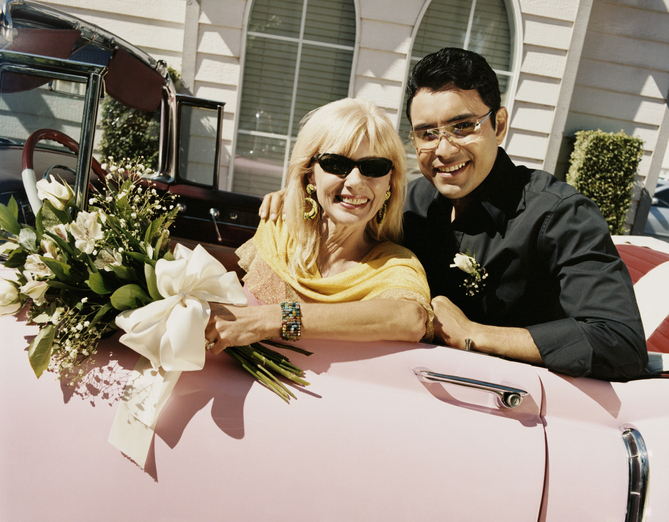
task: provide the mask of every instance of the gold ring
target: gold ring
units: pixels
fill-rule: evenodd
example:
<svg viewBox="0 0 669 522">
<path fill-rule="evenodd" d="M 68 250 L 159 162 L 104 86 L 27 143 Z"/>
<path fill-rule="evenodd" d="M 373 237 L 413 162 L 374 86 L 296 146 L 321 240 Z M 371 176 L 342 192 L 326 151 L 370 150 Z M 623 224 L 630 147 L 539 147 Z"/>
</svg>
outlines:
<svg viewBox="0 0 669 522">
<path fill-rule="evenodd" d="M 207 351 L 209 351 L 213 348 L 216 343 L 216 341 L 210 341 L 206 339 L 205 340 L 205 347 Z"/>
</svg>

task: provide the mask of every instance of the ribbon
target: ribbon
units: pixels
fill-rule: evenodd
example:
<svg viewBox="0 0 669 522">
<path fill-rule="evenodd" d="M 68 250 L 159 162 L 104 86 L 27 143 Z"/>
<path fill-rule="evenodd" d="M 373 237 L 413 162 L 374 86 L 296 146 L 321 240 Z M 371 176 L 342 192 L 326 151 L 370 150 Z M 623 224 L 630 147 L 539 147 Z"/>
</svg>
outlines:
<svg viewBox="0 0 669 522">
<path fill-rule="evenodd" d="M 121 342 L 143 356 L 132 371 L 115 419 L 109 441 L 144 469 L 159 414 L 182 372 L 203 369 L 205 360 L 205 330 L 211 311 L 208 302 L 245 306 L 248 300 L 235 273 L 228 270 L 199 244 L 193 251 L 177 243 L 173 261 L 158 260 L 155 268 L 157 288 L 163 299 L 143 307 L 123 312 L 116 319 L 117 325 L 126 332 L 119 338 Z"/>
</svg>

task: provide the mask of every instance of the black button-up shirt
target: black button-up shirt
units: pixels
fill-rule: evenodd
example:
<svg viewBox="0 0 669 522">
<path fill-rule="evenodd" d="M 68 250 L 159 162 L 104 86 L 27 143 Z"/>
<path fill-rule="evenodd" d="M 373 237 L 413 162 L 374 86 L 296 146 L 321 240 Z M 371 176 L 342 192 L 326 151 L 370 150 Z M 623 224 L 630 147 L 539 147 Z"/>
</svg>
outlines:
<svg viewBox="0 0 669 522">
<path fill-rule="evenodd" d="M 547 368 L 574 376 L 589 376 L 612 380 L 627 379 L 640 375 L 648 362 L 643 329 L 630 277 L 610 237 L 607 225 L 596 205 L 573 188 L 546 172 L 514 165 L 501 147 L 492 171 L 476 192 L 474 201 L 451 223 L 452 204 L 425 178 L 411 182 L 404 215 L 404 245 L 415 253 L 425 268 L 433 297 L 443 294 L 460 307 L 470 320 L 490 325 L 528 328 Z M 463 285 L 467 273 L 451 267 L 456 253 L 471 252 L 488 274 L 483 287 L 473 296 L 468 295 Z"/>
</svg>

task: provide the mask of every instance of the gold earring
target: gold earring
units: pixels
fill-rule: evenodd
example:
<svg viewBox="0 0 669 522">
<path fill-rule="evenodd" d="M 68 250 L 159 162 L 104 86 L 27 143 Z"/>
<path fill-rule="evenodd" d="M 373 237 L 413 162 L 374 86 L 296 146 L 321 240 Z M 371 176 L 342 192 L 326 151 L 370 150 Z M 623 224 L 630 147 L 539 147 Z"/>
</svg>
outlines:
<svg viewBox="0 0 669 522">
<path fill-rule="evenodd" d="M 313 220 L 317 216 L 318 212 L 318 204 L 314 199 L 310 197 L 316 190 L 312 184 L 308 184 L 306 188 L 307 195 L 304 199 L 305 206 L 310 203 L 311 207 L 309 211 L 304 211 L 303 216 L 304 220 Z"/>
<path fill-rule="evenodd" d="M 377 216 L 377 221 L 379 225 L 381 225 L 385 219 L 387 212 L 387 203 L 391 196 L 391 192 L 390 189 L 386 192 L 384 202 L 380 210 L 378 211 Z"/>
</svg>

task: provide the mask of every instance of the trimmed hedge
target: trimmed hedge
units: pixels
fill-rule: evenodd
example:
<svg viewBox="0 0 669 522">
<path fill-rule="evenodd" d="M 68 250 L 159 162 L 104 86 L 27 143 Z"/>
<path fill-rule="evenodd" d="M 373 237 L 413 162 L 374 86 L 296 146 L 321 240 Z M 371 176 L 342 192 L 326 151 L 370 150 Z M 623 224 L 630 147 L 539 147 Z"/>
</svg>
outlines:
<svg viewBox="0 0 669 522">
<path fill-rule="evenodd" d="M 643 140 L 626 135 L 622 130 L 617 133 L 607 133 L 601 130 L 593 131 L 576 131 L 574 148 L 570 160 L 570 166 L 567 176 L 567 182 L 596 203 L 608 224 L 611 234 L 624 234 L 627 215 L 631 202 L 634 178 L 643 153 L 642 150 Z"/>
</svg>

